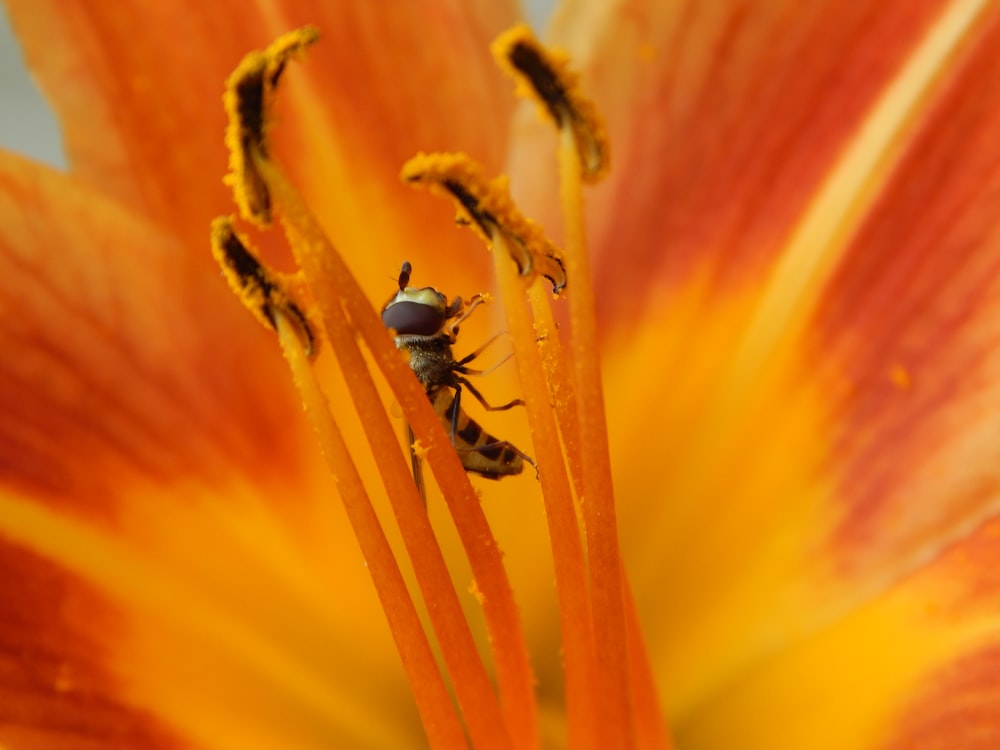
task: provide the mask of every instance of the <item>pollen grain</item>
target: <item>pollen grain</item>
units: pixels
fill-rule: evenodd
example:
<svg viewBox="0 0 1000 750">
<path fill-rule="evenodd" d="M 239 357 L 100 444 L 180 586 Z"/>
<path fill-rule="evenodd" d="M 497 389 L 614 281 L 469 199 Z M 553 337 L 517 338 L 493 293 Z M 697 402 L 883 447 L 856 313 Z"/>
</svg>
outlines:
<svg viewBox="0 0 1000 750">
<path fill-rule="evenodd" d="M 554 294 L 560 294 L 566 287 L 566 277 L 561 251 L 547 239 L 541 229 L 522 214 L 510 197 L 507 178 L 501 177 L 488 181 L 480 165 L 463 153 L 419 154 L 408 161 L 402 169 L 401 176 L 406 183 L 425 186 L 432 191 L 452 198 L 458 205 L 457 221 L 473 228 L 487 244 L 491 245 L 494 232 L 499 231 L 504 235 L 509 254 L 516 264 L 521 277 L 543 276 L 551 282 Z"/>
<path fill-rule="evenodd" d="M 318 348 L 318 340 L 313 325 L 308 319 L 301 306 L 293 300 L 287 289 L 293 277 L 280 274 L 265 266 L 248 247 L 248 243 L 234 231 L 231 217 L 219 217 L 213 221 L 211 228 L 211 242 L 212 252 L 231 288 L 246 308 L 266 327 L 276 331 L 276 315 L 283 314 L 294 328 L 302 341 L 308 357 L 314 357 Z"/>
<path fill-rule="evenodd" d="M 302 54 L 304 50 L 318 39 L 318 30 L 308 26 L 282 35 L 263 51 L 252 52 L 245 57 L 227 80 L 223 100 L 228 120 L 225 142 L 229 152 L 229 174 L 223 179 L 231 186 L 242 217 L 262 227 L 270 225 L 272 218 L 271 200 L 266 182 L 256 169 L 253 155 L 269 158 L 270 148 L 268 135 L 270 102 L 282 73 L 289 60 Z"/>
<path fill-rule="evenodd" d="M 492 45 L 494 55 L 501 68 L 515 79 L 518 85 L 517 94 L 535 100 L 559 129 L 567 129 L 572 132 L 577 153 L 580 160 L 582 178 L 587 182 L 596 182 L 605 176 L 609 167 L 609 155 L 608 140 L 605 129 L 593 103 L 579 92 L 578 74 L 570 69 L 568 56 L 560 52 L 542 47 L 527 24 L 521 24 L 500 35 Z"/>
</svg>

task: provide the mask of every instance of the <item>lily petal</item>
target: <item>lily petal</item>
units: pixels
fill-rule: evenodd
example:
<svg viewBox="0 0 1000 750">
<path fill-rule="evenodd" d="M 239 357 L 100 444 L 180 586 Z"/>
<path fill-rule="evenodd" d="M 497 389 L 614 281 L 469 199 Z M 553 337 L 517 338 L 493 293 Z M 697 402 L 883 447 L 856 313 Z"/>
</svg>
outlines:
<svg viewBox="0 0 1000 750">
<path fill-rule="evenodd" d="M 998 149 L 997 66 L 998 14 L 990 4 L 930 74 L 928 92 L 913 111 L 889 171 L 844 197 L 864 205 L 808 311 L 801 335 L 791 320 L 771 321 L 796 341 L 749 366 L 739 358 L 763 305 L 760 290 L 776 284 L 783 253 L 824 185 L 928 39 L 971 3 L 883 4 L 876 10 L 830 4 L 805 7 L 758 5 L 631 7 L 596 45 L 590 77 L 598 89 L 631 95 L 610 119 L 619 186 L 593 202 L 592 235 L 605 264 L 609 414 L 623 508 L 624 546 L 657 651 L 668 703 L 683 726 L 704 705 L 809 633 L 859 621 L 861 609 L 996 512 L 1000 442 L 995 421 L 1000 395 L 997 358 L 1000 243 L 995 231 Z M 615 48 L 632 57 L 632 64 L 602 67 Z M 696 569 L 697 577 L 663 573 Z M 817 252 L 830 237 L 816 236 Z M 668 460 L 659 475 L 649 469 Z"/>
<path fill-rule="evenodd" d="M 3 474 L 54 498 L 67 494 L 100 501 L 110 476 L 122 471 L 160 478 L 184 475 L 207 477 L 252 469 L 255 476 L 276 478 L 299 466 L 309 435 L 279 356 L 258 356 L 275 348 L 265 333 L 234 309 L 209 255 L 192 256 L 159 231 L 68 178 L 9 155 L 0 155 L 0 291 L 5 313 L 1 334 L 4 351 L 18 353 L 6 360 L 2 393 Z M 230 373 L 253 360 L 252 376 L 233 382 Z"/>
<path fill-rule="evenodd" d="M 156 6 L 132 1 L 101 9 L 84 2 L 36 3 L 10 2 L 10 15 L 33 68 L 65 128 L 66 143 L 73 172 L 202 252 L 206 225 L 231 204 L 219 180 L 228 159 L 220 137 L 226 125 L 220 101 L 223 81 L 248 49 L 260 48 L 280 33 L 308 23 L 318 26 L 324 39 L 297 85 L 285 87 L 282 126 L 276 130 L 281 156 L 334 237 L 356 259 L 361 276 L 378 294 L 399 262 L 376 266 L 374 248 L 401 248 L 417 263 L 423 257 L 466 262 L 472 242 L 450 227 L 440 206 L 407 190 L 398 183 L 399 165 L 419 150 L 463 149 L 493 168 L 500 164 L 512 102 L 489 57 L 488 41 L 515 19 L 513 2 L 476 2 L 453 8 L 434 2 L 409 3 L 388 13 L 367 2 L 284 3 L 278 12 L 266 4 L 227 3 Z"/>
<path fill-rule="evenodd" d="M 50 748 L 54 750 L 87 750 L 116 745 L 147 748 L 178 747 L 177 739 L 154 717 L 122 704 L 104 666 L 102 649 L 120 632 L 120 625 L 100 603 L 100 597 L 64 571 L 23 550 L 0 543 L 0 573 L 4 581 L 4 596 L 0 598 L 0 740 L 5 746 L 20 748 Z"/>
<path fill-rule="evenodd" d="M 0 615 L 0 689 L 18 694 L 0 710 L 3 741 L 55 743 L 63 736 L 67 747 L 105 746 L 113 739 L 179 736 L 202 747 L 324 746 L 332 735 L 359 746 L 394 746 L 417 731 L 409 696 L 386 629 L 359 554 L 331 502 L 335 489 L 322 467 L 272 338 L 237 308 L 208 256 L 189 256 L 159 231 L 69 178 L 5 154 L 0 160 L 0 298 L 4 306 L 0 345 L 18 355 L 5 360 L 0 429 L 0 563 L 4 568 L 4 608 Z M 404 719 L 397 726 L 381 725 L 359 707 L 381 706 Z M 347 652 L 337 644 L 358 642 Z"/>
<path fill-rule="evenodd" d="M 604 290 L 598 301 L 607 336 L 636 322 L 648 307 L 656 307 L 678 283 L 708 270 L 715 285 L 740 287 L 765 275 L 810 200 L 884 88 L 947 5 L 946 0 L 892 1 L 873 7 L 827 1 L 805 5 L 767 2 L 679 3 L 634 2 L 596 3 L 568 0 L 557 10 L 550 36 L 554 44 L 565 46 L 582 69 L 585 86 L 607 118 L 613 167 L 609 178 L 592 192 L 588 225 L 597 273 Z M 512 178 L 524 205 L 547 226 L 559 226 L 553 203 L 554 183 L 535 173 L 535 166 L 551 152 L 547 133 L 529 117 L 519 123 L 527 146 L 515 152 Z"/>
<path fill-rule="evenodd" d="M 923 607 L 924 618 L 943 631 L 951 648 L 944 652 L 946 657 L 911 688 L 884 746 L 889 750 L 903 750 L 920 747 L 932 748 L 959 747 L 982 750 L 996 746 L 1000 733 L 996 720 L 1000 707 L 1000 698 L 995 677 L 1000 646 L 1000 625 L 996 616 L 1000 582 L 997 578 L 997 541 L 1000 525 L 995 518 L 943 553 L 910 581 L 903 584 Z"/>
<path fill-rule="evenodd" d="M 878 570 L 883 580 L 899 576 L 966 534 L 1000 509 L 1000 427 L 995 420 L 1000 400 L 1000 234 L 996 221 L 1000 183 L 1000 145 L 995 136 L 1000 123 L 1000 65 L 992 52 L 1000 41 L 1000 13 L 996 13 L 955 70 L 899 168 L 845 256 L 836 277 L 831 280 L 814 327 L 818 352 L 829 363 L 831 408 L 841 414 L 831 451 L 837 462 L 837 494 L 848 501 L 834 539 L 840 575 L 852 576 Z"/>
<path fill-rule="evenodd" d="M 134 496 L 162 510 L 157 518 L 141 507 L 119 522 L 125 533 L 110 533 L 11 494 L 0 493 L 0 535 L 34 554 L 11 553 L 5 541 L 1 558 L 23 576 L 6 584 L 12 602 L 31 608 L 39 598 L 50 597 L 58 612 L 49 628 L 24 628 L 24 614 L 2 621 L 0 640 L 5 648 L 4 661 L 16 667 L 3 675 L 5 692 L 25 683 L 37 686 L 3 708 L 10 713 L 1 731 L 78 739 L 92 732 L 150 731 L 163 727 L 199 747 L 325 747 L 333 736 L 355 746 L 386 747 L 416 733 L 401 675 L 379 663 L 378 650 L 366 654 L 346 653 L 336 645 L 348 638 L 334 580 L 317 574 L 318 563 L 281 534 L 275 520 L 255 510 L 247 495 L 227 498 L 244 502 L 227 514 L 210 495 L 189 490 L 184 509 L 152 488 L 136 488 Z M 81 716 L 80 705 L 108 706 L 108 719 L 61 726 L 60 719 Z M 377 721 L 373 705 L 402 719 L 395 726 Z M 353 607 L 367 608 L 364 595 L 340 588 Z M 54 561 L 71 575 L 52 575 L 41 558 Z M 372 638 L 389 648 L 382 638 L 368 630 L 364 648 Z M 187 528 L 187 548 L 176 542 Z M 54 630 L 64 640 L 48 641 Z"/>
<path fill-rule="evenodd" d="M 808 747 L 822 750 L 846 747 L 876 750 L 961 747 L 977 750 L 995 747 L 999 732 L 996 719 L 1000 704 L 995 677 L 1000 628 L 996 613 L 1000 587 L 997 572 L 998 521 L 990 521 L 874 601 L 759 664 L 717 695 L 681 727 L 681 742 L 691 747 L 723 747 L 737 739 L 747 746 L 764 746 L 777 749 Z"/>
</svg>

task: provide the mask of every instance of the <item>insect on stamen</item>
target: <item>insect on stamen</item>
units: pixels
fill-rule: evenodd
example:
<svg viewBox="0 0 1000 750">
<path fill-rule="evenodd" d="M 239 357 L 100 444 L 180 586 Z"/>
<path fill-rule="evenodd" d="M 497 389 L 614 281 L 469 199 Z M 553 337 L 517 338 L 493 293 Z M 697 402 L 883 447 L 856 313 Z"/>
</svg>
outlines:
<svg viewBox="0 0 1000 750">
<path fill-rule="evenodd" d="M 398 278 L 399 291 L 383 306 L 382 320 L 393 331 L 396 347 L 408 354 L 411 368 L 423 386 L 435 410 L 445 427 L 466 471 L 493 479 L 521 473 L 526 462 L 534 466 L 534 461 L 508 441 L 501 440 L 488 433 L 461 409 L 461 395 L 463 388 L 468 390 L 487 411 L 503 411 L 524 404 L 520 398 L 498 406 L 492 406 L 464 375 L 480 373 L 467 367 L 496 337 L 463 359 L 455 360 L 452 347 L 457 338 L 459 327 L 487 298 L 479 293 L 466 303 L 458 296 L 449 304 L 445 295 L 432 287 L 417 288 L 409 286 L 412 270 L 410 262 L 403 262 Z M 411 431 L 410 439 L 415 479 L 420 487 L 419 462 L 412 450 L 414 440 Z"/>
</svg>

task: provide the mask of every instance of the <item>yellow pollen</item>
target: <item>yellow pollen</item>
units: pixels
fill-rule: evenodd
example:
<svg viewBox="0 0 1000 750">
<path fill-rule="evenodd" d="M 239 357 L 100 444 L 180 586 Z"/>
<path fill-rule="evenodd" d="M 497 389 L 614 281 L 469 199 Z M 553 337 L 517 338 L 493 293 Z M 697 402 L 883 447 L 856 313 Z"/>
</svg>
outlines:
<svg viewBox="0 0 1000 750">
<path fill-rule="evenodd" d="M 502 177 L 488 182 L 481 167 L 465 154 L 457 153 L 418 154 L 406 163 L 401 172 L 402 179 L 411 184 L 423 185 L 456 201 L 458 209 L 457 222 L 470 225 L 488 245 L 495 229 L 506 235 L 511 258 L 516 262 L 521 277 L 545 276 L 552 284 L 554 293 L 559 294 L 566 286 L 566 276 L 560 252 L 545 236 L 538 226 L 524 216 L 510 198 L 507 179 Z"/>
<path fill-rule="evenodd" d="M 417 458 L 421 460 L 425 460 L 427 456 L 428 450 L 427 448 L 423 446 L 419 439 L 415 439 L 412 443 L 411 449 L 413 453 Z"/>
<path fill-rule="evenodd" d="M 266 182 L 254 167 L 254 152 L 267 159 L 270 153 L 268 134 L 271 124 L 268 118 L 270 103 L 282 73 L 288 61 L 302 54 L 304 50 L 318 39 L 318 31 L 312 27 L 305 27 L 280 36 L 265 51 L 249 53 L 227 80 L 223 100 L 228 119 L 225 141 L 229 154 L 230 173 L 223 180 L 233 188 L 234 198 L 242 217 L 262 227 L 270 225 L 272 218 L 272 205 Z"/>
<path fill-rule="evenodd" d="M 318 341 L 313 327 L 300 305 L 293 301 L 287 289 L 292 283 L 301 283 L 301 279 L 279 274 L 266 267 L 248 247 L 248 243 L 233 230 L 231 217 L 221 217 L 214 220 L 211 226 L 211 244 L 213 256 L 219 264 L 231 288 L 246 308 L 266 327 L 277 331 L 275 320 L 277 315 L 282 314 L 297 331 L 308 357 L 314 357 L 318 348 Z"/>
<path fill-rule="evenodd" d="M 609 166 L 609 152 L 606 132 L 593 103 L 579 93 L 578 75 L 570 68 L 568 55 L 540 46 L 528 24 L 521 24 L 500 35 L 492 45 L 493 53 L 501 68 L 516 80 L 518 95 L 535 100 L 559 129 L 567 129 L 573 133 L 574 142 L 581 166 L 582 179 L 587 182 L 596 182 L 607 173 Z"/>
</svg>

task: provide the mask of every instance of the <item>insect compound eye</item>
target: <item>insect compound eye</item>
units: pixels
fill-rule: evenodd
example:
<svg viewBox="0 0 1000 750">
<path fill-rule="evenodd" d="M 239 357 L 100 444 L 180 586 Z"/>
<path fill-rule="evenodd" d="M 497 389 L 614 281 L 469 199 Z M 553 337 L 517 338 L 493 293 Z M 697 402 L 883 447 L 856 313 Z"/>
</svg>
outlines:
<svg viewBox="0 0 1000 750">
<path fill-rule="evenodd" d="M 398 301 L 389 304 L 383 310 L 381 316 L 386 327 L 393 329 L 399 334 L 406 335 L 421 335 L 430 336 L 439 332 L 444 324 L 446 319 L 442 310 L 422 302 Z"/>
</svg>

